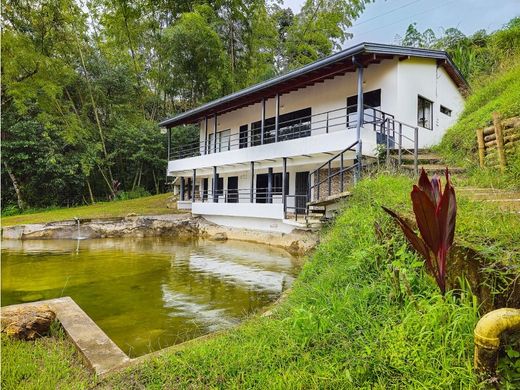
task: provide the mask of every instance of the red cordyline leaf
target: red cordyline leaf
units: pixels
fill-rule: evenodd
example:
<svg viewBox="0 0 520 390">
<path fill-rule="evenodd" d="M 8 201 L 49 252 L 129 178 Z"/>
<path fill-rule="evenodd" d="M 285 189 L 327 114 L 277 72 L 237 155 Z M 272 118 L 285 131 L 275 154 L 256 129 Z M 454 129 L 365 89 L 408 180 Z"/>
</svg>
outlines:
<svg viewBox="0 0 520 390">
<path fill-rule="evenodd" d="M 414 186 L 411 195 L 413 209 L 418 227 L 422 237 L 429 248 L 435 253 L 438 251 L 440 242 L 439 237 L 439 228 L 436 216 L 436 207 L 425 191 L 421 191 L 419 187 Z"/>
<path fill-rule="evenodd" d="M 456 218 L 456 201 L 455 192 L 451 184 L 448 168 L 446 168 L 446 185 L 442 193 L 440 177 L 435 174 L 430 182 L 423 168 L 419 180 L 418 185 L 414 185 L 411 195 L 413 209 L 421 237 L 418 236 L 402 217 L 385 207 L 382 208 L 394 218 L 403 231 L 406 237 L 411 244 L 424 259 L 427 268 L 434 276 L 443 295 L 445 294 L 446 268 L 446 263 L 449 250 L 453 244 Z M 431 258 L 431 252 L 434 256 L 434 262 Z"/>
<path fill-rule="evenodd" d="M 429 249 L 424 242 L 413 230 L 405 220 L 393 211 L 383 206 L 382 205 L 383 210 L 393 217 L 398 224 L 401 228 L 406 237 L 414 249 L 424 258 L 426 265 L 430 272 L 434 272 Z"/>
</svg>

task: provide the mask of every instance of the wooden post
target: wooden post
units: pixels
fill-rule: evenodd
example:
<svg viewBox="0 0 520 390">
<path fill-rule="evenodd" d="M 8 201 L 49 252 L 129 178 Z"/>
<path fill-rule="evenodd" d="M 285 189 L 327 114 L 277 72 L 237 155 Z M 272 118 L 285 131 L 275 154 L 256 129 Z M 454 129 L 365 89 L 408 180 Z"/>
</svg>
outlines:
<svg viewBox="0 0 520 390">
<path fill-rule="evenodd" d="M 500 116 L 496 111 L 493 115 L 493 119 L 496 137 L 497 149 L 498 157 L 501 171 L 503 172 L 506 167 L 506 158 L 504 148 L 504 143 L 502 131 L 502 127 L 500 119 Z"/>
<path fill-rule="evenodd" d="M 477 129 L 476 131 L 478 144 L 479 158 L 480 168 L 484 168 L 485 149 L 484 138 L 483 129 Z"/>
</svg>

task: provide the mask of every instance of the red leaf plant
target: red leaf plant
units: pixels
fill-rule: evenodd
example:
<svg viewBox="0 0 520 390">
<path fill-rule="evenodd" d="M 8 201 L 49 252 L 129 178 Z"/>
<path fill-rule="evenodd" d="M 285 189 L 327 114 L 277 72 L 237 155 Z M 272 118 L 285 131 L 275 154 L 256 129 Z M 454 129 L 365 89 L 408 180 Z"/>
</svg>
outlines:
<svg viewBox="0 0 520 390">
<path fill-rule="evenodd" d="M 393 211 L 383 206 L 384 210 L 393 217 L 404 233 L 406 237 L 415 250 L 423 257 L 428 271 L 434 276 L 443 296 L 446 291 L 446 262 L 449 251 L 453 243 L 456 219 L 456 202 L 455 191 L 451 184 L 448 168 L 445 170 L 446 184 L 443 192 L 441 188 L 441 179 L 436 173 L 430 181 L 423 168 L 417 185 L 414 185 L 411 194 L 413 209 L 420 236 L 416 233 L 406 220 Z"/>
</svg>

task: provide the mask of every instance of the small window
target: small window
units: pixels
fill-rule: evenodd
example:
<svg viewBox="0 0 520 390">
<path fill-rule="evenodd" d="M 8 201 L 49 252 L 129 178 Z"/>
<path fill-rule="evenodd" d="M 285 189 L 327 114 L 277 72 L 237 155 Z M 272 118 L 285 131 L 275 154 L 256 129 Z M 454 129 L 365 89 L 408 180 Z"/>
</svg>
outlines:
<svg viewBox="0 0 520 390">
<path fill-rule="evenodd" d="M 426 99 L 421 96 L 418 96 L 418 105 L 417 120 L 418 125 L 424 128 L 432 130 L 433 128 L 433 109 L 432 111 L 433 103 Z"/>
<path fill-rule="evenodd" d="M 452 113 L 452 110 L 442 105 L 440 107 L 440 112 L 446 115 L 451 117 Z"/>
</svg>

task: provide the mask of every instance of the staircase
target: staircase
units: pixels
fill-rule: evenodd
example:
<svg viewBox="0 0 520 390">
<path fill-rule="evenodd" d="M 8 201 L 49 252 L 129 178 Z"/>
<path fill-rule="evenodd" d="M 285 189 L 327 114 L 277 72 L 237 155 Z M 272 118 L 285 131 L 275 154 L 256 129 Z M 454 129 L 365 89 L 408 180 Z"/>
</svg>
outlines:
<svg viewBox="0 0 520 390">
<path fill-rule="evenodd" d="M 437 154 L 428 149 L 419 149 L 417 158 L 418 164 L 418 170 L 424 169 L 430 176 L 435 173 L 442 174 L 448 166 L 451 174 L 464 174 L 465 168 L 449 166 L 443 162 L 442 158 Z M 400 169 L 405 171 L 414 172 L 415 168 L 415 160 L 412 149 L 409 153 L 403 153 L 401 157 L 401 164 L 398 163 L 399 159 L 396 151 L 390 151 L 390 161 Z"/>
<path fill-rule="evenodd" d="M 467 187 L 458 187 L 456 190 L 458 195 L 474 200 L 496 204 L 501 211 L 520 214 L 520 191 L 514 191 L 489 188 Z"/>
</svg>

